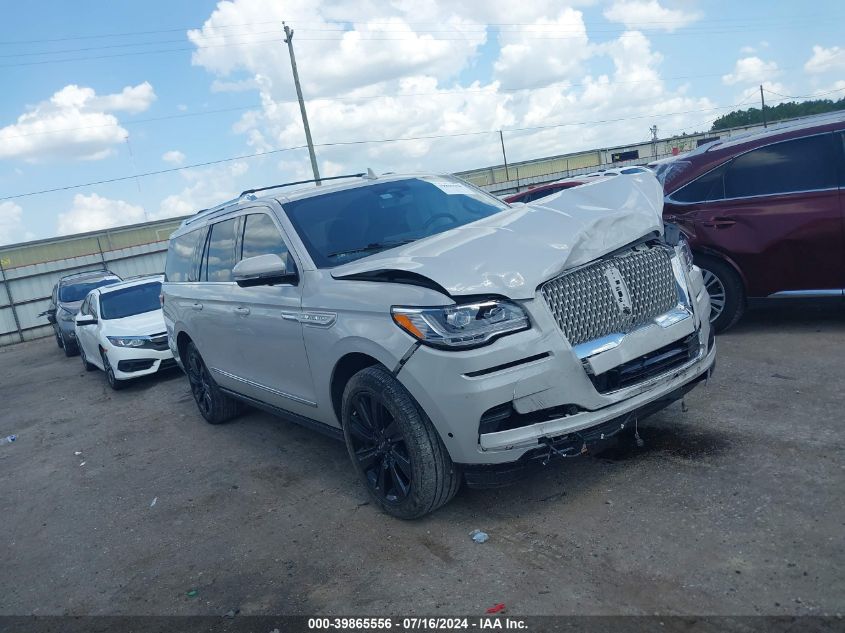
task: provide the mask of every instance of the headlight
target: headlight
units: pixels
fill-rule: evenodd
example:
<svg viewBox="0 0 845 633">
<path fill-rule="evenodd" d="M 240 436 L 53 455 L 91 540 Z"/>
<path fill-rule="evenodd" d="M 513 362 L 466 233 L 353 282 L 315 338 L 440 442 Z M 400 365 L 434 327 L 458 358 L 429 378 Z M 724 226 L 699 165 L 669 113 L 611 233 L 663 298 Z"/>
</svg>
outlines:
<svg viewBox="0 0 845 633">
<path fill-rule="evenodd" d="M 681 260 L 685 265 L 687 270 L 692 271 L 694 264 L 692 252 L 687 239 L 682 235 L 676 247 L 676 250 Z"/>
<path fill-rule="evenodd" d="M 60 320 L 67 322 L 73 322 L 75 319 L 75 314 L 66 310 L 66 309 L 62 308 L 59 313 Z"/>
<path fill-rule="evenodd" d="M 395 307 L 391 309 L 392 318 L 397 325 L 424 344 L 447 349 L 457 349 L 478 346 L 488 343 L 500 336 L 528 329 L 530 325 L 528 316 L 520 306 L 505 300 L 490 299 L 484 301 L 448 306 L 420 308 L 404 307 Z"/>
<path fill-rule="evenodd" d="M 151 340 L 147 337 L 127 336 L 125 337 L 107 337 L 110 342 L 114 345 L 120 347 L 140 348 L 144 346 Z"/>
</svg>

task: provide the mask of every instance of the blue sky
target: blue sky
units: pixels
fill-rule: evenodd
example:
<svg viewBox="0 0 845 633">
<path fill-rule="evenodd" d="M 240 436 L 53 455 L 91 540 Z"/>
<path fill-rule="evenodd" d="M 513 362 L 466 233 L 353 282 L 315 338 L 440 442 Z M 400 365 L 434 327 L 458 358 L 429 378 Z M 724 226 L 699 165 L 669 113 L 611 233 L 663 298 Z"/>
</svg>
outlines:
<svg viewBox="0 0 845 633">
<path fill-rule="evenodd" d="M 500 163 L 497 129 L 504 129 L 511 161 L 644 140 L 653 124 L 664 134 L 707 129 L 713 119 L 740 103 L 756 104 L 762 82 L 773 104 L 786 95 L 845 96 L 845 11 L 839 2 L 821 1 L 805 14 L 793 3 L 644 0 L 501 2 L 412 2 L 235 0 L 231 2 L 149 0 L 144 3 L 106 2 L 5 3 L 0 32 L 0 198 L 303 145 L 303 138 L 286 49 L 280 38 L 282 18 L 296 29 L 294 39 L 321 169 L 326 176 L 371 167 L 378 171 L 452 171 Z M 21 241 L 186 213 L 238 193 L 240 189 L 309 176 L 307 152 L 300 149 L 158 175 L 0 201 L 0 244 Z M 326 146 L 330 143 L 434 136 L 400 142 Z"/>
</svg>

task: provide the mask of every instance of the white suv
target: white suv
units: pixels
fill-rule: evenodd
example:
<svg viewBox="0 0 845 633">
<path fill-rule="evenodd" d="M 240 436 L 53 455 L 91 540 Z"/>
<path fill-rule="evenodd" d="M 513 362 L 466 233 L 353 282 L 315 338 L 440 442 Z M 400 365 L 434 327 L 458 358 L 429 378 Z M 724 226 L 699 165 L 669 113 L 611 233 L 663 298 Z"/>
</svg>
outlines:
<svg viewBox="0 0 845 633">
<path fill-rule="evenodd" d="M 235 417 L 244 401 L 344 439 L 356 470 L 374 500 L 386 511 L 401 518 L 417 518 L 448 502 L 464 479 L 472 486 L 497 485 L 552 456 L 579 454 L 680 397 L 711 372 L 716 350 L 708 319 L 710 303 L 699 272 L 675 230 L 664 235 L 662 188 L 651 174 L 633 174 L 595 182 L 544 198 L 541 205 L 510 205 L 450 176 L 407 175 L 355 176 L 316 186 L 255 197 L 256 190 L 186 220 L 171 239 L 163 288 L 163 309 L 171 350 L 187 374 L 200 412 L 210 424 Z"/>
</svg>

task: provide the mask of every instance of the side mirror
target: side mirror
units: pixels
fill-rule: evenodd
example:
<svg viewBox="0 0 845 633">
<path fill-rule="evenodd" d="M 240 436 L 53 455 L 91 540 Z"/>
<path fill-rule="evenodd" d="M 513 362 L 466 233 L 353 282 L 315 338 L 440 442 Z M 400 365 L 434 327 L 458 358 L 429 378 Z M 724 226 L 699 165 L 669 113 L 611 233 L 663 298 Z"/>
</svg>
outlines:
<svg viewBox="0 0 845 633">
<path fill-rule="evenodd" d="M 248 287 L 264 285 L 287 284 L 296 284 L 298 280 L 298 275 L 292 260 L 287 252 L 282 255 L 268 254 L 242 259 L 233 269 L 233 279 L 241 287 Z"/>
<path fill-rule="evenodd" d="M 82 326 L 95 325 L 98 323 L 98 319 L 88 315 L 80 315 L 76 318 L 75 322 L 77 326 Z"/>
<path fill-rule="evenodd" d="M 40 317 L 46 316 L 47 320 L 52 324 L 56 323 L 56 308 L 51 308 L 43 312 L 36 315 Z"/>
</svg>

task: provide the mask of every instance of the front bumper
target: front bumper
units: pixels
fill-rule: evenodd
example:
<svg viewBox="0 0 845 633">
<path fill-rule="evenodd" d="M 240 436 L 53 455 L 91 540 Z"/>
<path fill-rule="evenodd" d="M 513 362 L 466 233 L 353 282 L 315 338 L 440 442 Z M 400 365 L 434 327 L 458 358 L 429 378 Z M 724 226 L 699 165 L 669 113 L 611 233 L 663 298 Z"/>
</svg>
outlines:
<svg viewBox="0 0 845 633">
<path fill-rule="evenodd" d="M 118 380 L 127 380 L 155 373 L 176 366 L 172 353 L 169 349 L 162 350 L 131 348 L 123 348 L 111 345 L 106 352 L 110 363 Z"/>
<path fill-rule="evenodd" d="M 421 347 L 409 358 L 397 376 L 422 407 L 438 431 L 454 462 L 462 464 L 503 464 L 514 462 L 553 439 L 590 429 L 632 414 L 645 415 L 649 405 L 663 400 L 689 384 L 694 384 L 707 375 L 715 361 L 715 345 L 709 322 L 709 299 L 698 274 L 692 281 L 686 280 L 685 287 L 698 289 L 694 297 L 683 297 L 687 308 L 685 315 L 676 314 L 629 333 L 615 341 L 603 342 L 588 349 L 571 347 L 541 299 L 524 303 L 533 323 L 532 329 L 502 338 L 487 347 L 457 352 Z M 689 358 L 645 378 L 613 389 L 602 389 L 594 378 L 616 368 L 634 365 L 655 351 L 673 343 L 690 339 L 695 348 Z M 482 417 L 499 407 L 508 407 L 523 420 L 520 425 L 485 433 L 480 424 Z"/>
</svg>

